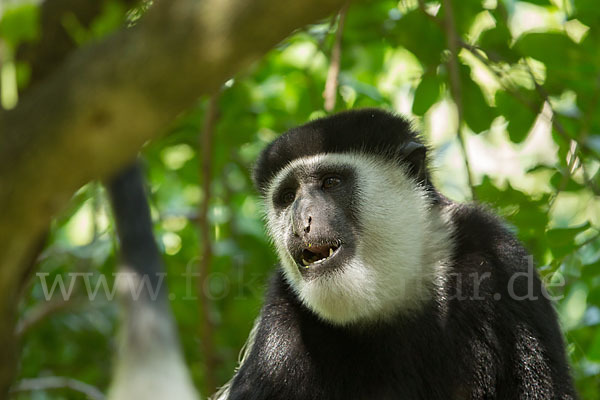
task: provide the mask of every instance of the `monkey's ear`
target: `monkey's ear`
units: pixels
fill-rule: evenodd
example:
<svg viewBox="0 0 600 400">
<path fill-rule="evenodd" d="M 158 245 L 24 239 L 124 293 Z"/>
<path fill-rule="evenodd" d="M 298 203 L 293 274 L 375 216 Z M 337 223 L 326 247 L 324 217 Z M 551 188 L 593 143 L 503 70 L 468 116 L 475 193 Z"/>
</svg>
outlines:
<svg viewBox="0 0 600 400">
<path fill-rule="evenodd" d="M 427 182 L 426 159 L 426 154 L 427 150 L 426 146 L 418 142 L 410 141 L 404 145 L 401 151 L 403 160 L 410 166 L 410 173 L 420 182 L 425 183 Z"/>
</svg>

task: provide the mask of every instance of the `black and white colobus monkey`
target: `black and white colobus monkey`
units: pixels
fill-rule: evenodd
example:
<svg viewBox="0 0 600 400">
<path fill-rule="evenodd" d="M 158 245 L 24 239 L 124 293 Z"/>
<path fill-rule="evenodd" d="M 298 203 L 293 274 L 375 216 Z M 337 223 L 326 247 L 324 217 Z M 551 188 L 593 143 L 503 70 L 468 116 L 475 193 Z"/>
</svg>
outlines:
<svg viewBox="0 0 600 400">
<path fill-rule="evenodd" d="M 250 338 L 247 351 L 235 376 L 214 398 L 236 400 L 385 399 L 575 399 L 563 343 L 556 316 L 537 275 L 528 266 L 529 255 L 499 219 L 479 206 L 454 203 L 440 194 L 431 183 L 426 165 L 426 147 L 404 119 L 379 110 L 366 109 L 329 116 L 288 131 L 265 149 L 256 165 L 255 182 L 265 201 L 268 230 L 280 257 L 280 267 L 271 281 L 265 303 Z"/>
<path fill-rule="evenodd" d="M 124 313 L 114 377 L 107 398 L 111 400 L 132 400 L 136 399 L 155 400 L 197 400 L 198 396 L 181 355 L 178 338 L 167 298 L 167 289 L 163 279 L 165 274 L 160 254 L 153 235 L 151 218 L 140 166 L 136 163 L 122 171 L 107 184 L 120 243 L 121 262 L 120 275 L 117 280 L 119 296 L 124 304 Z"/>
</svg>

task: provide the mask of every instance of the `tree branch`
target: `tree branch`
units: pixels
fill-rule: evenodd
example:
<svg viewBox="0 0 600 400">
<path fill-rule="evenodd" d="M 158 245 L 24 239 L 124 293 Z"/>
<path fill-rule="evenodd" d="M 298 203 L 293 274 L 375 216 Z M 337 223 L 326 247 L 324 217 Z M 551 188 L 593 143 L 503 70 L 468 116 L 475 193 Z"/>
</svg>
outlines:
<svg viewBox="0 0 600 400">
<path fill-rule="evenodd" d="M 339 12 L 338 28 L 337 26 L 335 41 L 332 49 L 329 68 L 324 91 L 323 96 L 325 100 L 324 105 L 324 109 L 329 112 L 333 111 L 335 107 L 338 84 L 338 79 L 341 63 L 341 45 L 345 20 L 345 19 L 349 5 L 347 2 Z"/>
<path fill-rule="evenodd" d="M 67 388 L 85 395 L 92 400 L 104 400 L 105 398 L 102 392 L 96 387 L 72 378 L 62 377 L 43 377 L 39 378 L 24 379 L 16 383 L 14 387 L 11 388 L 10 392 L 12 393 L 28 391 L 33 391 L 55 389 L 62 389 Z"/>
<path fill-rule="evenodd" d="M 21 337 L 25 335 L 32 328 L 36 326 L 50 316 L 57 313 L 75 309 L 84 306 L 85 303 L 80 299 L 70 298 L 66 299 L 59 298 L 41 302 L 25 315 L 18 323 L 15 330 L 15 334 Z"/>
<path fill-rule="evenodd" d="M 474 187 L 474 183 L 465 141 L 462 133 L 463 109 L 460 75 L 458 60 L 458 55 L 461 40 L 458 35 L 455 25 L 451 0 L 442 0 L 442 4 L 444 9 L 444 28 L 446 32 L 447 43 L 450 51 L 450 57 L 448 61 L 450 77 L 450 91 L 457 108 L 457 138 L 463 155 L 468 184 L 470 189 L 472 199 L 476 200 L 476 195 Z"/>
<path fill-rule="evenodd" d="M 167 125 L 184 110 L 196 102 L 200 95 L 214 92 L 224 81 L 252 62 L 295 29 L 326 16 L 343 5 L 346 0 L 310 0 L 283 2 L 276 0 L 255 0 L 251 2 L 239 0 L 158 0 L 137 26 L 116 33 L 105 40 L 77 50 L 46 79 L 30 90 L 13 110 L 0 112 L 0 205 L 2 216 L 0 228 L 0 340 L 3 344 L 0 354 L 0 398 L 6 393 L 15 370 L 15 313 L 19 279 L 37 238 L 46 228 L 52 216 L 62 209 L 74 191 L 91 179 L 107 178 L 133 159 L 143 143 L 164 133 Z"/>
</svg>

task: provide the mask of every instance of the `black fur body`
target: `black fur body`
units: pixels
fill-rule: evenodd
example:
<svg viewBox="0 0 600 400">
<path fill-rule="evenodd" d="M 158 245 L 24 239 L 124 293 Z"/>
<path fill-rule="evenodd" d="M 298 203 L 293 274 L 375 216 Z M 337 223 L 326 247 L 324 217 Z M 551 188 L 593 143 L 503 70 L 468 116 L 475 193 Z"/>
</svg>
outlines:
<svg viewBox="0 0 600 400">
<path fill-rule="evenodd" d="M 454 228 L 452 256 L 445 270 L 443 282 L 417 312 L 399 313 L 378 321 L 343 325 L 332 324 L 310 310 L 299 299 L 279 268 L 272 279 L 249 352 L 232 381 L 227 398 L 233 400 L 450 399 L 576 399 L 571 380 L 563 341 L 554 309 L 525 249 L 499 219 L 479 206 L 455 204 L 437 192 L 423 169 L 424 157 L 412 159 L 413 152 L 402 158 L 408 143 L 422 144 L 404 120 L 378 110 L 362 110 L 338 115 L 311 123 L 288 132 L 266 149 L 259 161 L 255 177 L 259 190 L 264 193 L 271 177 L 293 159 L 320 153 L 359 151 L 395 159 L 410 164 L 407 170 L 428 191 L 427 201 L 447 214 Z"/>
<path fill-rule="evenodd" d="M 419 315 L 399 316 L 388 323 L 361 327 L 338 327 L 323 321 L 300 303 L 279 272 L 273 278 L 262 312 L 256 338 L 250 355 L 237 374 L 232 387 L 230 399 L 260 400 L 359 399 L 565 399 L 574 398 L 563 341 L 552 305 L 542 295 L 541 284 L 536 274 L 532 284 L 537 300 L 512 300 L 507 292 L 509 276 L 516 271 L 527 272 L 527 253 L 496 219 L 478 208 L 460 207 L 454 212 L 461 234 L 451 270 L 455 274 L 448 284 L 448 303 L 442 304 L 432 301 Z M 524 276 L 515 280 L 515 293 L 526 296 L 528 284 Z M 482 281 L 477 293 L 474 289 L 473 273 L 490 272 L 490 278 Z M 461 295 L 476 299 L 464 299 L 457 296 L 457 283 L 462 284 Z M 496 293 L 502 294 L 501 300 L 493 300 Z"/>
</svg>

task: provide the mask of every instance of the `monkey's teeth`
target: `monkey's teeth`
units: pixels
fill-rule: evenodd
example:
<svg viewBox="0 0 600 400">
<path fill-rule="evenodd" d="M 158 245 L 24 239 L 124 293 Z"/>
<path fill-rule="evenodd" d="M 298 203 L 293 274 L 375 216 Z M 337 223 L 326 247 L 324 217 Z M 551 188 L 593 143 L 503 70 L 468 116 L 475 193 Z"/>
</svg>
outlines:
<svg viewBox="0 0 600 400">
<path fill-rule="evenodd" d="M 302 265 L 308 268 L 309 266 L 322 263 L 330 259 L 334 254 L 337 251 L 338 247 L 333 247 L 328 247 L 328 254 L 326 251 L 322 252 L 313 252 L 305 249 L 301 258 Z"/>
</svg>

